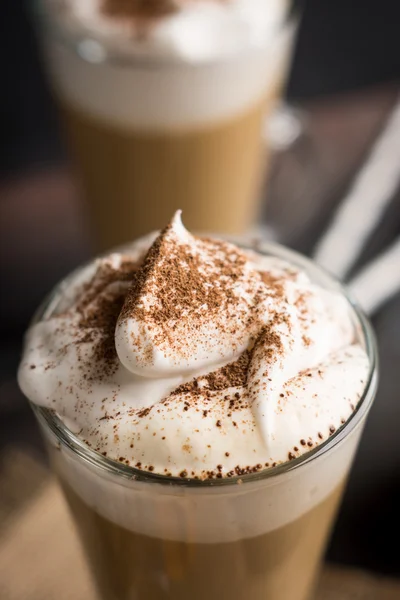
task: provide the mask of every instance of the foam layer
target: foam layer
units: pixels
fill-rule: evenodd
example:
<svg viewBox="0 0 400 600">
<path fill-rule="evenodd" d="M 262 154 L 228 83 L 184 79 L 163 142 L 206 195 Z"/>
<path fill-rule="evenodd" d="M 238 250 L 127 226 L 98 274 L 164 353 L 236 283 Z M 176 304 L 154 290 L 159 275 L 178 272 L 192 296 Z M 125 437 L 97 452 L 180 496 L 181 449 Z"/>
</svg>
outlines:
<svg viewBox="0 0 400 600">
<path fill-rule="evenodd" d="M 282 82 L 293 32 L 292 25 L 284 25 L 288 4 L 280 0 L 269 2 L 267 11 L 264 2 L 243 0 L 223 3 L 213 2 L 189 2 L 176 14 L 161 20 L 145 42 L 135 40 L 123 22 L 98 17 L 97 2 L 69 2 L 71 10 L 59 11 L 51 1 L 46 3 L 57 32 L 47 36 L 48 59 L 54 83 L 61 97 L 76 108 L 110 124 L 124 128 L 165 129 L 172 127 L 200 126 L 232 117 L 259 103 L 265 96 L 274 96 Z"/>
<path fill-rule="evenodd" d="M 116 477 L 91 467 L 64 448 L 53 447 L 52 462 L 61 479 L 65 481 L 85 503 L 108 520 L 130 531 L 157 538 L 194 543 L 223 543 L 263 535 L 289 524 L 311 510 L 344 483 L 362 430 L 361 423 L 335 449 L 292 471 L 263 481 L 211 488 L 184 488 L 153 483 L 138 482 Z"/>
</svg>

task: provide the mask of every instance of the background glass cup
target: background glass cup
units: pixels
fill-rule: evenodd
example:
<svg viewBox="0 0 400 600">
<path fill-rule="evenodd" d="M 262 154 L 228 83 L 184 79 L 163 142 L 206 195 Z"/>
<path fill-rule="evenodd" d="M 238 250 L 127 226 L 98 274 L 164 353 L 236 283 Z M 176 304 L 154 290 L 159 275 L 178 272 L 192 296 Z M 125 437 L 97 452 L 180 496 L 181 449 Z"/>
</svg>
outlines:
<svg viewBox="0 0 400 600">
<path fill-rule="evenodd" d="M 198 231 L 242 232 L 252 225 L 258 213 L 262 178 L 267 163 L 268 145 L 262 137 L 262 129 L 280 94 L 285 78 L 298 17 L 287 0 L 281 0 L 287 9 L 270 38 L 256 46 L 248 44 L 227 56 L 194 61 L 165 57 L 138 56 L 106 44 L 105 39 L 76 28 L 64 26 L 56 2 L 41 0 L 38 13 L 42 40 L 51 81 L 60 107 L 67 138 L 81 178 L 87 209 L 98 249 L 105 249 L 125 242 L 151 230 L 160 228 L 181 207 L 188 227 Z"/>
<path fill-rule="evenodd" d="M 377 383 L 376 346 L 369 323 L 355 306 L 348 301 L 354 320 L 356 338 L 365 348 L 370 361 L 370 369 L 362 398 L 350 419 L 330 437 L 308 453 L 296 459 L 252 475 L 201 482 L 146 473 L 103 457 L 77 438 L 51 411 L 32 405 L 47 443 L 53 467 L 59 478 L 74 516 L 96 580 L 100 597 L 104 600 L 188 600 L 218 600 L 225 598 L 236 600 L 306 600 L 311 592 L 365 421 L 375 395 Z M 344 292 L 339 284 L 310 261 L 277 245 L 265 244 L 257 250 L 289 261 L 307 272 L 311 279 L 323 287 Z M 44 318 L 56 310 L 60 297 L 57 288 L 47 303 L 40 309 L 36 319 Z M 63 291 L 75 273 L 61 284 Z"/>
</svg>

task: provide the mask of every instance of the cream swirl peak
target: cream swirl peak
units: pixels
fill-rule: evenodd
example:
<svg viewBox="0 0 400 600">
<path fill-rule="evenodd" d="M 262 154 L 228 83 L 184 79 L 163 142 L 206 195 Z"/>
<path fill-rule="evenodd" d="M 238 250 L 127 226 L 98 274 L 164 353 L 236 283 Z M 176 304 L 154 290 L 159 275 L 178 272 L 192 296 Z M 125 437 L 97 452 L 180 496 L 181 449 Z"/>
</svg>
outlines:
<svg viewBox="0 0 400 600">
<path fill-rule="evenodd" d="M 196 237 L 185 231 L 178 212 L 170 223 L 157 237 L 138 241 L 124 254 L 113 254 L 95 262 L 61 287 L 51 313 L 28 330 L 18 378 L 22 389 L 31 401 L 52 408 L 70 429 L 95 450 L 131 466 L 171 476 L 204 478 L 229 477 L 257 471 L 297 457 L 325 440 L 351 416 L 362 394 L 368 373 L 368 360 L 364 349 L 357 343 L 350 308 L 340 292 L 328 291 L 310 281 L 306 273 L 281 260 L 242 249 L 224 241 Z"/>
<path fill-rule="evenodd" d="M 259 297 L 262 286 L 260 274 L 252 269 L 246 254 L 233 245 L 224 242 L 196 238 L 188 233 L 183 226 L 178 212 L 169 226 L 162 232 L 148 252 L 145 263 L 128 292 L 116 327 L 116 346 L 119 358 L 124 366 L 137 375 L 156 377 L 196 371 L 230 361 L 238 357 L 248 346 L 252 335 L 256 335 L 258 329 L 257 316 L 262 304 Z"/>
</svg>

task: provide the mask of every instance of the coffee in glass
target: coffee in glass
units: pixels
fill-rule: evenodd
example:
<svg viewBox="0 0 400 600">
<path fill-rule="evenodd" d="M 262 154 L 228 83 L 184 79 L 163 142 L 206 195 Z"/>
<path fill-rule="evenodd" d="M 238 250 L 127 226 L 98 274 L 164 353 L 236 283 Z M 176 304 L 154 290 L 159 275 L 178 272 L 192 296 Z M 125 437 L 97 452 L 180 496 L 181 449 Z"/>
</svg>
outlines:
<svg viewBox="0 0 400 600">
<path fill-rule="evenodd" d="M 106 600 L 162 599 L 303 600 L 309 598 L 360 435 L 375 393 L 377 378 L 375 348 L 370 326 L 339 285 L 309 261 L 282 247 L 269 244 L 256 252 L 221 240 L 193 236 L 183 227 L 178 213 L 162 233 L 141 238 L 122 253 L 108 254 L 73 274 L 55 290 L 28 331 L 19 373 L 20 386 L 31 401 L 47 441 L 52 462 L 68 500 L 97 581 L 100 598 Z"/>
</svg>

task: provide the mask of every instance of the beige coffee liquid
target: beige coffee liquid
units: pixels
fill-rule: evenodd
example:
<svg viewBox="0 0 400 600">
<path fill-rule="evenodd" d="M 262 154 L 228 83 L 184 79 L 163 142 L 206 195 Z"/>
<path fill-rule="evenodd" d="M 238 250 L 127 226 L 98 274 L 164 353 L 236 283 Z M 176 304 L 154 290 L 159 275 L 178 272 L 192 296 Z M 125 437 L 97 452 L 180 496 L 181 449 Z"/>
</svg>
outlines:
<svg viewBox="0 0 400 600">
<path fill-rule="evenodd" d="M 187 541 L 173 541 L 140 535 L 112 523 L 87 506 L 68 486 L 64 486 L 65 491 L 93 569 L 102 600 L 205 600 L 266 600 L 270 598 L 282 600 L 306 600 L 310 596 L 329 532 L 343 489 L 341 484 L 332 494 L 311 510 L 296 520 L 267 534 L 228 543 L 191 543 L 189 533 Z"/>
<path fill-rule="evenodd" d="M 261 176 L 261 164 L 265 162 L 264 147 L 261 137 L 262 124 L 265 117 L 266 103 L 264 99 L 231 119 L 202 127 L 156 131 L 125 130 L 72 108 L 64 103 L 63 112 L 73 157 L 81 177 L 89 215 L 99 249 L 103 250 L 131 240 L 152 230 L 163 227 L 175 210 L 182 208 L 186 226 L 196 231 L 219 231 L 229 233 L 240 233 L 250 225 L 257 209 Z"/>
</svg>

